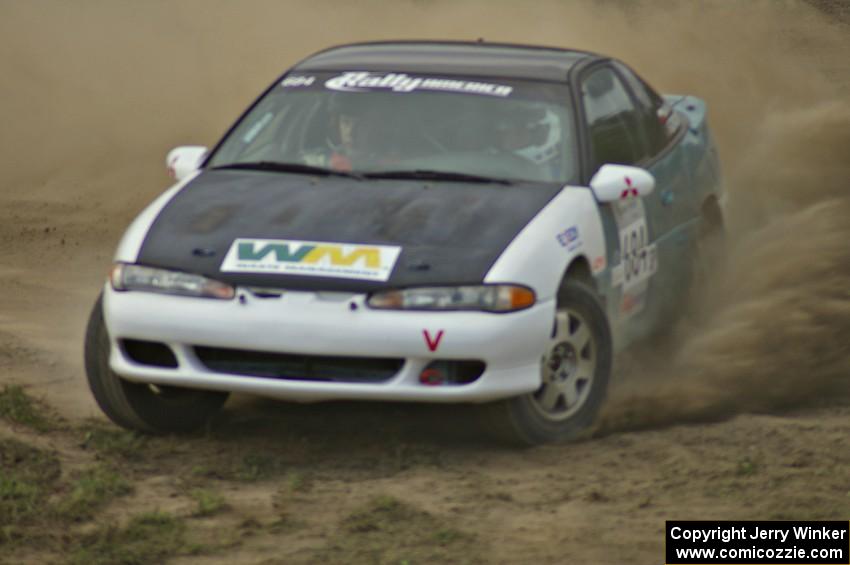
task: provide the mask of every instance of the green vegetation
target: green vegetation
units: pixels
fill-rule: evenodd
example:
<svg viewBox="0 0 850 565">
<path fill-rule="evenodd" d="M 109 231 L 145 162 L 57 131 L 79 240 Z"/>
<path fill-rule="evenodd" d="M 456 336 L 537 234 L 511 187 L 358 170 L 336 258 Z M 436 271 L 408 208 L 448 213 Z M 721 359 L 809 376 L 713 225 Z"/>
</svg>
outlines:
<svg viewBox="0 0 850 565">
<path fill-rule="evenodd" d="M 390 496 L 382 496 L 374 499 L 368 504 L 352 513 L 342 520 L 337 534 L 326 546 L 316 550 L 312 556 L 314 561 L 339 562 L 400 563 L 474 563 L 483 561 L 478 552 L 474 537 L 458 529 L 431 514 Z"/>
<path fill-rule="evenodd" d="M 744 457 L 738 461 L 736 468 L 736 474 L 740 476 L 746 476 L 755 474 L 759 471 L 759 466 L 758 462 L 749 457 Z"/>
<path fill-rule="evenodd" d="M 226 508 L 227 504 L 222 495 L 212 491 L 204 489 L 195 489 L 189 492 L 189 496 L 196 502 L 197 506 L 193 514 L 196 517 L 203 517 L 212 515 Z"/>
<path fill-rule="evenodd" d="M 132 486 L 109 466 L 100 465 L 83 473 L 74 483 L 68 496 L 58 503 L 56 510 L 59 517 L 76 521 L 80 521 L 92 518 L 97 510 L 114 498 L 132 492 Z"/>
<path fill-rule="evenodd" d="M 242 458 L 240 467 L 235 473 L 235 478 L 242 481 L 250 482 L 265 479 L 276 475 L 280 470 L 280 463 L 274 456 L 265 454 L 249 453 Z"/>
<path fill-rule="evenodd" d="M 20 385 L 5 385 L 0 393 L 0 417 L 14 423 L 20 424 L 41 432 L 50 430 L 53 426 L 51 420 L 44 412 L 44 408 L 24 391 Z"/>
<path fill-rule="evenodd" d="M 292 493 L 301 493 L 309 491 L 312 486 L 312 481 L 305 474 L 295 471 L 291 471 L 287 476 L 287 484 L 288 490 Z"/>
<path fill-rule="evenodd" d="M 393 526 L 396 522 L 414 519 L 421 517 L 422 513 L 394 498 L 389 496 L 382 496 L 373 499 L 367 507 L 351 514 L 343 521 L 343 525 L 347 531 L 356 533 L 361 532 L 379 531 Z"/>
<path fill-rule="evenodd" d="M 74 525 L 94 519 L 109 502 L 134 490 L 130 480 L 125 478 L 115 460 L 129 464 L 133 446 L 139 446 L 140 438 L 120 431 L 92 429 L 86 433 L 86 442 L 98 451 L 98 457 L 106 460 L 63 480 L 58 455 L 50 450 L 41 450 L 14 439 L 0 439 L 0 552 L 11 556 L 11 563 L 17 559 L 16 552 L 42 551 L 73 564 L 138 564 L 159 563 L 176 554 L 195 554 L 209 550 L 203 546 L 185 542 L 186 524 L 182 519 L 158 512 L 134 516 L 126 526 L 105 525 L 93 531 L 86 526 L 87 534 L 67 536 L 67 532 L 79 531 Z M 197 502 L 197 515 L 209 515 L 226 507 L 224 499 L 216 493 L 197 490 L 186 494 Z"/>
<path fill-rule="evenodd" d="M 124 528 L 108 526 L 80 539 L 72 550 L 68 562 L 73 565 L 144 565 L 161 562 L 185 550 L 185 522 L 167 513 L 153 512 L 135 516 Z"/>
<path fill-rule="evenodd" d="M 183 480 L 189 485 L 202 485 L 205 479 L 214 479 L 244 482 L 254 482 L 280 476 L 284 469 L 281 459 L 276 455 L 251 451 L 245 452 L 240 449 L 229 450 L 225 446 L 223 451 L 219 450 L 214 460 L 191 467 L 183 476 Z"/>
<path fill-rule="evenodd" d="M 105 426 L 99 423 L 89 423 L 81 429 L 84 433 L 83 447 L 91 448 L 106 457 L 123 459 L 129 461 L 140 460 L 143 456 L 143 448 L 148 444 L 148 438 L 131 431 L 109 426 Z"/>
<path fill-rule="evenodd" d="M 39 514 L 54 484 L 58 480 L 61 470 L 59 461 L 53 454 L 40 450 L 11 439 L 2 439 L 0 443 L 0 543 L 14 539 L 20 536 L 24 525 Z"/>
</svg>

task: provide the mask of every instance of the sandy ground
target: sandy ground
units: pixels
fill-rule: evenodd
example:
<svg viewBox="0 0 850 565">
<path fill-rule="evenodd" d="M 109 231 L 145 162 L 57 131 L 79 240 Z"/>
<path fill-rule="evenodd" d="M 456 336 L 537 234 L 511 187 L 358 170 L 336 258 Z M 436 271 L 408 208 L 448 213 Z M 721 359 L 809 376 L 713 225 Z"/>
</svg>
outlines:
<svg viewBox="0 0 850 565">
<path fill-rule="evenodd" d="M 0 284 L 0 384 L 21 384 L 73 424 L 101 417 L 85 384 L 81 360 L 83 327 L 119 237 L 131 218 L 169 184 L 162 161 L 168 148 L 185 143 L 212 144 L 255 96 L 288 65 L 327 45 L 371 38 L 479 38 L 580 47 L 622 57 L 662 91 L 694 94 L 706 98 L 727 176 L 732 247 L 727 268 L 713 281 L 700 318 L 683 321 L 670 343 L 624 357 L 598 437 L 580 444 L 515 451 L 484 445 L 465 429 L 463 410 L 344 404 L 304 407 L 237 397 L 228 404 L 216 434 L 163 444 L 148 466 L 134 467 L 136 493 L 99 517 L 105 521 L 137 509 L 181 509 L 179 469 L 213 466 L 225 454 L 269 453 L 287 471 L 245 483 L 211 476 L 230 504 L 228 512 L 194 524 L 213 537 L 248 523 L 267 524 L 280 517 L 282 503 L 299 527 L 261 528 L 214 554 L 176 558 L 178 563 L 403 561 L 406 531 L 387 538 L 340 535 L 344 517 L 376 497 L 391 496 L 414 507 L 427 528 L 446 524 L 468 536 L 424 557 L 424 561 L 627 563 L 661 563 L 664 519 L 847 519 L 850 514 L 850 245 L 850 101 L 850 9 L 842 2 L 829 2 L 831 13 L 794 1 L 654 2 L 361 1 L 355 2 L 165 0 L 0 0 Z M 52 445 L 68 465 L 85 456 L 70 437 L 39 438 L 4 423 L 2 433 Z M 308 477 L 308 486 L 280 499 L 292 477 Z"/>
</svg>

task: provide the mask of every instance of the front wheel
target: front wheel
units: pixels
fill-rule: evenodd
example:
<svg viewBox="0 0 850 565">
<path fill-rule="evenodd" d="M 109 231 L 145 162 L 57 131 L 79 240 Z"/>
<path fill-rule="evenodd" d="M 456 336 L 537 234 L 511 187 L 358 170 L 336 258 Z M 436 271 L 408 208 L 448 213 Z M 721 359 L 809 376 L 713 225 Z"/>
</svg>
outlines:
<svg viewBox="0 0 850 565">
<path fill-rule="evenodd" d="M 103 318 L 102 297 L 99 297 L 92 311 L 87 327 L 85 345 L 85 368 L 90 388 L 100 408 L 113 422 L 127 429 L 150 433 L 188 432 L 202 427 L 218 412 L 228 397 L 228 393 L 188 389 L 168 386 L 157 386 L 127 381 L 114 373 L 109 366 L 110 341 Z"/>
<path fill-rule="evenodd" d="M 575 281 L 566 281 L 559 292 L 553 329 L 541 362 L 541 385 L 538 391 L 484 406 L 490 428 L 501 439 L 529 445 L 575 440 L 588 431 L 594 422 L 605 397 L 613 363 L 613 350 L 610 330 L 604 309 L 592 290 L 585 285 Z"/>
</svg>

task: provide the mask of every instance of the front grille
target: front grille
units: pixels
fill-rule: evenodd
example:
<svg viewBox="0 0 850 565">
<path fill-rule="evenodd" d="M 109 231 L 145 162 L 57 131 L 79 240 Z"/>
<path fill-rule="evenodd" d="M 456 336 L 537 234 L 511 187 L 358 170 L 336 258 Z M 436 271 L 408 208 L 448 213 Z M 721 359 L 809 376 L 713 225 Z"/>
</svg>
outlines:
<svg viewBox="0 0 850 565">
<path fill-rule="evenodd" d="M 404 364 L 404 359 L 391 358 L 342 357 L 289 354 L 199 346 L 195 346 L 194 350 L 197 357 L 206 368 L 214 372 L 259 377 L 282 379 L 361 383 L 379 383 L 388 381 L 399 372 Z"/>
</svg>

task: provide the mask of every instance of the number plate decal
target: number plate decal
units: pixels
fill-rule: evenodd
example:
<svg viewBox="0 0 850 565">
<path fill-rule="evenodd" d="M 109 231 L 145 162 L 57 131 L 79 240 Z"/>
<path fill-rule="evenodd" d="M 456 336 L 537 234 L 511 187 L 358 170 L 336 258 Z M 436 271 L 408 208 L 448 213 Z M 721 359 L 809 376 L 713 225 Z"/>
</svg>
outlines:
<svg viewBox="0 0 850 565">
<path fill-rule="evenodd" d="M 642 283 L 655 274 L 657 267 L 657 250 L 654 244 L 649 243 L 648 231 L 645 219 L 641 219 L 620 230 L 620 249 L 621 263 L 623 267 L 623 283 L 624 289 L 629 289 Z"/>
<path fill-rule="evenodd" d="M 656 244 L 651 243 L 643 203 L 639 198 L 614 203 L 613 208 L 619 231 L 620 261 L 612 270 L 612 285 L 621 287 L 622 292 L 619 310 L 621 317 L 625 318 L 644 310 L 649 283 L 649 279 L 657 272 L 658 261 Z"/>
</svg>

